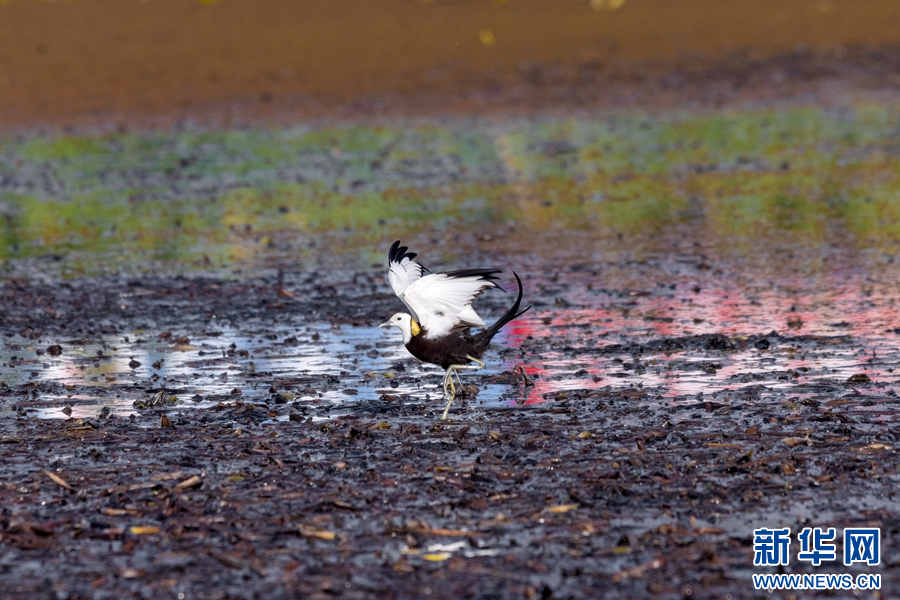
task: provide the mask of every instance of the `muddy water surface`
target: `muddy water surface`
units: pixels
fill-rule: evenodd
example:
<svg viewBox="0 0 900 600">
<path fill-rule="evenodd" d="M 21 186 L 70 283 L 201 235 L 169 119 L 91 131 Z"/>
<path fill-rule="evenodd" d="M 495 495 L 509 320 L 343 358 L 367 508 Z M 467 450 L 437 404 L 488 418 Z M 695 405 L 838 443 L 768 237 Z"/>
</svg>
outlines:
<svg viewBox="0 0 900 600">
<path fill-rule="evenodd" d="M 3 147 L 0 193 L 3 228 L 0 335 L 0 577 L 10 597 L 294 597 L 685 598 L 769 597 L 752 589 L 752 530 L 762 526 L 880 527 L 884 566 L 845 569 L 884 575 L 881 599 L 897 584 L 897 448 L 898 286 L 896 117 L 890 106 L 868 104 L 836 110 L 786 108 L 717 114 L 615 115 L 560 121 L 462 122 L 221 133 L 9 140 Z M 530 311 L 495 338 L 484 372 L 463 374 L 467 395 L 454 402 L 450 422 L 438 422 L 440 370 L 409 358 L 396 331 L 376 328 L 401 306 L 385 282 L 385 251 L 398 236 L 433 270 L 497 265 L 521 274 Z M 508 309 L 511 295 L 494 292 L 478 298 L 479 312 L 489 321 Z M 821 572 L 795 559 L 790 572 Z M 533 386 L 514 371 L 522 365 Z"/>
<path fill-rule="evenodd" d="M 496 350 L 485 371 L 465 377 L 477 387 L 477 395 L 464 405 L 470 408 L 526 405 L 564 398 L 569 391 L 652 388 L 663 403 L 695 403 L 699 398 L 728 403 L 730 394 L 753 388 L 772 400 L 799 402 L 821 395 L 822 390 L 849 380 L 871 387 L 884 400 L 894 397 L 898 354 L 897 270 L 890 255 L 848 259 L 843 248 L 829 248 L 811 259 L 807 250 L 795 247 L 791 260 L 782 258 L 788 277 L 766 265 L 727 258 L 660 257 L 617 264 L 599 263 L 560 268 L 574 251 L 555 256 L 518 256 L 534 308 L 495 339 Z M 207 407 L 228 400 L 286 403 L 332 416 L 389 398 L 391 402 L 438 406 L 440 369 L 411 359 L 393 330 L 378 329 L 375 323 L 337 323 L 322 319 L 303 326 L 306 315 L 287 314 L 289 323 L 243 328 L 233 322 L 219 327 L 212 318 L 199 330 L 183 329 L 177 334 L 156 329 L 130 329 L 79 339 L 46 338 L 7 341 L 2 350 L 0 375 L 7 386 L 42 385 L 50 392 L 16 404 L 18 411 L 57 418 L 98 416 L 112 411 L 123 416 L 139 411 L 163 391 L 166 405 L 182 408 Z M 522 364 L 535 381 L 534 387 L 501 375 Z M 866 409 L 890 421 L 892 413 L 881 402 Z M 134 294 L 121 293 L 121 303 L 133 303 Z M 507 299 L 497 292 L 494 306 Z"/>
</svg>

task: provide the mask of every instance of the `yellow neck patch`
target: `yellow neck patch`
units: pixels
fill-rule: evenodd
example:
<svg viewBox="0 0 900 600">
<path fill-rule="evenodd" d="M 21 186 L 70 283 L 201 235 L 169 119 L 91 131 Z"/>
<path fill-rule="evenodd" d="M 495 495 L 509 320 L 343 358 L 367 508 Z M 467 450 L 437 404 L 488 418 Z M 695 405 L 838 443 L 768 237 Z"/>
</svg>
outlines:
<svg viewBox="0 0 900 600">
<path fill-rule="evenodd" d="M 414 318 L 411 317 L 410 321 L 411 327 L 411 333 L 414 337 L 420 334 L 420 327 Z"/>
</svg>

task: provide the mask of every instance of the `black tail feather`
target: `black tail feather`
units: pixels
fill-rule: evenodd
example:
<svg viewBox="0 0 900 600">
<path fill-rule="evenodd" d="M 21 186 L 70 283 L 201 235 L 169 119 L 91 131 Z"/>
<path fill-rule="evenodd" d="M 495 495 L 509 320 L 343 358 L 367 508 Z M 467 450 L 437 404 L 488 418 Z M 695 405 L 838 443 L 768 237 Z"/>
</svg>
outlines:
<svg viewBox="0 0 900 600">
<path fill-rule="evenodd" d="M 521 280 L 517 274 L 513 272 L 518 285 L 518 295 L 516 300 L 512 306 L 503 316 L 477 336 L 488 343 L 507 323 L 520 316 L 530 309 L 531 305 L 520 311 L 518 311 L 523 297 L 523 288 Z"/>
</svg>

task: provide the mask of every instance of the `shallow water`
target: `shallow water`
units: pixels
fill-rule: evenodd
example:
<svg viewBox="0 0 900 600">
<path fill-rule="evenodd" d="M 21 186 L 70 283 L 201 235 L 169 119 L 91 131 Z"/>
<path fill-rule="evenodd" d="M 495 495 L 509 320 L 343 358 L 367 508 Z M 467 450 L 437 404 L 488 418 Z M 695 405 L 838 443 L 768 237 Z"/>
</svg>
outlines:
<svg viewBox="0 0 900 600">
<path fill-rule="evenodd" d="M 900 364 L 900 336 L 897 332 L 896 267 L 882 258 L 831 256 L 822 269 L 807 271 L 816 257 L 793 253 L 793 270 L 721 258 L 700 268 L 681 259 L 655 255 L 639 264 L 599 264 L 595 272 L 574 267 L 547 279 L 548 265 L 563 260 L 563 256 L 520 256 L 527 285 L 526 300 L 535 306 L 496 338 L 484 371 L 464 374 L 463 382 L 477 386 L 477 396 L 456 402 L 454 410 L 472 416 L 489 409 L 561 400 L 595 391 L 605 393 L 631 389 L 652 390 L 659 406 L 691 406 L 701 402 L 729 403 L 752 393 L 758 403 L 815 400 L 840 388 L 854 397 L 852 409 L 866 412 L 876 421 L 895 421 L 896 369 Z M 282 325 L 214 326 L 186 332 L 184 338 L 157 331 L 131 331 L 84 340 L 61 341 L 62 354 L 50 356 L 47 341 L 9 340 L 0 349 L 0 379 L 10 386 L 35 385 L 31 398 L 15 400 L 14 408 L 43 418 L 90 417 L 110 411 L 122 416 L 141 410 L 163 390 L 167 407 L 204 407 L 232 401 L 284 404 L 315 409 L 316 417 L 334 416 L 374 403 L 419 405 L 435 409 L 443 405 L 439 387 L 442 370 L 409 357 L 395 330 L 315 321 L 297 328 Z M 505 377 L 521 364 L 535 381 L 528 387 L 517 377 Z M 711 346 L 703 341 L 710 334 L 720 334 L 730 347 Z M 481 311 L 490 321 L 491 307 Z M 671 419 L 688 418 L 687 411 Z M 285 411 L 272 418 L 289 418 Z"/>
<path fill-rule="evenodd" d="M 522 119 L 312 127 L 267 131 L 190 132 L 4 140 L 0 146 L 0 268 L 8 280 L 57 282 L 100 273 L 181 273 L 253 281 L 268 272 L 288 273 L 288 294 L 302 296 L 319 284 L 336 285 L 383 273 L 385 248 L 401 235 L 433 269 L 491 264 L 508 265 L 523 276 L 532 310 L 497 337 L 485 371 L 462 376 L 479 390 L 455 408 L 498 408 L 629 389 L 652 389 L 661 404 L 687 405 L 711 398 L 720 403 L 753 392 L 772 400 L 797 403 L 855 381 L 854 393 L 879 399 L 861 410 L 878 412 L 895 394 L 894 370 L 898 359 L 898 257 L 896 112 L 890 104 L 860 104 L 825 110 L 800 107 L 654 115 L 584 115 L 568 120 Z M 396 333 L 374 328 L 392 310 L 352 325 L 306 315 L 242 325 L 241 317 L 186 323 L 177 337 L 162 339 L 163 329 L 134 330 L 135 321 L 116 320 L 115 335 L 91 332 L 81 337 L 21 336 L 18 321 L 10 323 L 0 354 L 0 379 L 9 386 L 32 385 L 31 395 L 3 405 L 44 417 L 93 417 L 105 409 L 127 416 L 160 392 L 184 408 L 237 400 L 315 407 L 316 417 L 332 416 L 369 402 L 438 406 L 440 370 L 409 358 Z M 504 299 L 478 300 L 486 319 L 502 313 Z M 503 375 L 521 364 L 534 379 L 535 386 Z M 706 348 L 702 335 L 726 335 L 728 348 Z M 374 278 L 370 293 L 388 293 L 386 282 Z M 140 300 L 122 296 L 122 307 Z M 62 355 L 46 353 L 57 343 Z"/>
<path fill-rule="evenodd" d="M 421 363 L 409 356 L 398 337 L 376 327 L 339 327 L 323 325 L 288 331 L 266 331 L 266 339 L 227 329 L 210 336 L 197 336 L 187 345 L 172 345 L 156 340 L 142 340 L 138 331 L 135 339 L 109 338 L 81 344 L 67 344 L 62 356 L 37 355 L 38 346 L 5 345 L 0 376 L 10 387 L 35 382 L 51 382 L 74 388 L 57 394 L 44 394 L 16 405 L 37 416 L 55 418 L 77 418 L 96 417 L 104 407 L 123 417 L 138 411 L 137 405 L 153 396 L 144 389 L 166 389 L 167 406 L 208 407 L 222 401 L 272 402 L 272 382 L 304 387 L 300 393 L 285 391 L 280 397 L 296 404 L 330 405 L 333 417 L 342 414 L 348 404 L 369 402 L 387 395 L 406 403 L 442 403 L 441 381 L 443 369 Z M 480 384 L 479 401 L 468 404 L 486 407 L 541 401 L 539 394 L 586 386 L 575 378 L 543 382 L 529 390 L 510 392 L 508 385 Z M 522 361 L 496 360 L 478 374 L 479 379 L 511 369 Z M 499 335 L 495 340 L 500 344 L 512 342 Z M 399 363 L 403 377 L 392 368 Z M 141 363 L 132 369 L 131 360 Z M 160 360 L 159 369 L 152 366 Z"/>
</svg>

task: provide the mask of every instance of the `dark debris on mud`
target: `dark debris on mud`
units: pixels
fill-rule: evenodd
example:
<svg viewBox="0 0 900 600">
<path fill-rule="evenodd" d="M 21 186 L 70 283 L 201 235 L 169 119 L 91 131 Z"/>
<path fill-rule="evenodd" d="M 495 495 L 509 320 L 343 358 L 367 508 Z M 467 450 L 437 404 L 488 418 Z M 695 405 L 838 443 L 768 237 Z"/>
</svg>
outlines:
<svg viewBox="0 0 900 600">
<path fill-rule="evenodd" d="M 752 589 L 752 529 L 762 526 L 880 526 L 885 550 L 883 590 L 900 585 L 894 549 L 900 541 L 897 513 L 896 395 L 864 376 L 796 384 L 780 396 L 745 372 L 736 377 L 727 395 L 672 399 L 653 386 L 586 388 L 547 393 L 540 404 L 483 410 L 458 401 L 451 422 L 438 422 L 441 402 L 403 403 L 389 397 L 351 404 L 343 416 L 331 418 L 331 407 L 287 401 L 275 391 L 348 387 L 325 376 L 266 382 L 274 392 L 263 402 L 245 401 L 236 377 L 235 391 L 208 408 L 166 405 L 167 389 L 147 383 L 141 390 L 150 400 L 131 418 L 102 412 L 96 419 L 39 420 L 18 409 L 0 422 L 0 576 L 4 598 L 291 598 L 637 598 L 769 597 Z M 0 288 L 4 304 L 0 335 L 33 339 L 51 355 L 65 350 L 67 340 L 143 329 L 192 333 L 222 322 L 247 330 L 305 319 L 372 325 L 397 308 L 378 276 L 361 274 L 329 283 L 276 276 L 245 280 L 164 277 L 84 279 L 48 284 L 9 279 Z M 676 369 L 715 372 L 731 353 L 788 346 L 811 351 L 854 343 L 848 338 L 772 334 L 657 337 L 558 349 L 568 354 L 665 355 Z M 0 406 L 17 409 L 36 396 L 61 392 L 59 384 L 34 382 L 0 387 Z M 469 377 L 471 384 L 521 385 L 515 373 Z M 526 354 L 552 348 L 554 341 L 533 338 L 514 351 Z M 677 362 L 689 353 L 702 355 L 702 362 Z"/>
<path fill-rule="evenodd" d="M 531 408 L 463 412 L 460 421 L 437 422 L 438 406 L 366 406 L 336 419 L 316 419 L 291 404 L 255 404 L 232 400 L 207 409 L 153 408 L 132 417 L 56 420 L 9 418 L 0 423 L 0 557 L 5 597 L 115 598 L 122 597 L 274 598 L 293 597 L 595 598 L 598 593 L 614 598 L 750 597 L 751 529 L 772 519 L 796 527 L 797 512 L 815 515 L 808 524 L 880 526 L 886 549 L 900 538 L 900 522 L 892 508 L 896 477 L 897 431 L 871 425 L 874 419 L 854 397 L 856 383 L 834 381 L 831 400 L 760 403 L 758 386 L 748 385 L 724 400 L 671 405 L 659 402 L 655 390 L 572 390 Z M 884 587 L 896 586 L 896 569 L 886 569 Z M 8 401 L 26 390 L 8 388 L 3 393 Z"/>
<path fill-rule="evenodd" d="M 22 279 L 9 279 L 0 283 L 0 298 L 4 311 L 0 318 L 0 332 L 32 339 L 54 336 L 87 337 L 118 333 L 134 329 L 178 330 L 213 325 L 231 325 L 247 327 L 264 322 L 268 328 L 283 323 L 296 323 L 298 314 L 305 319 L 354 324 L 368 324 L 396 310 L 396 297 L 385 292 L 386 286 L 381 278 L 370 273 L 358 273 L 348 279 L 329 281 L 326 274 L 318 272 L 307 274 L 273 273 L 267 277 L 228 279 L 217 277 L 146 275 L 135 277 L 82 278 L 45 283 Z"/>
<path fill-rule="evenodd" d="M 149 412 L 136 418 L 54 421 L 11 419 L 0 424 L 0 562 L 6 582 L 4 597 L 160 597 L 181 593 L 200 598 L 289 597 L 422 597 L 571 598 L 652 596 L 661 598 L 747 596 L 752 557 L 750 531 L 738 534 L 722 523 L 742 514 L 748 523 L 771 512 L 773 504 L 813 503 L 817 512 L 839 511 L 852 498 L 866 502 L 885 494 L 884 482 L 896 476 L 895 433 L 864 433 L 853 418 L 835 418 L 832 409 L 814 402 L 744 413 L 739 407 L 709 403 L 671 409 L 641 407 L 652 391 L 615 394 L 585 390 L 526 411 L 496 411 L 465 422 L 438 423 L 433 410 L 418 416 L 355 414 L 325 422 L 300 417 L 274 423 L 278 407 L 231 402 L 211 409 Z M 875 504 L 858 519 L 882 527 L 889 548 L 900 533 L 897 515 Z M 800 439 L 784 427 L 788 419 L 805 424 L 807 434 Z M 672 414 L 697 411 L 701 419 L 672 422 Z M 637 411 L 641 424 L 625 425 L 626 415 Z M 758 424 L 745 426 L 735 412 Z M 887 571 L 885 588 L 897 583 Z"/>
</svg>

